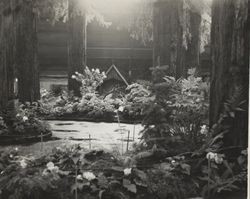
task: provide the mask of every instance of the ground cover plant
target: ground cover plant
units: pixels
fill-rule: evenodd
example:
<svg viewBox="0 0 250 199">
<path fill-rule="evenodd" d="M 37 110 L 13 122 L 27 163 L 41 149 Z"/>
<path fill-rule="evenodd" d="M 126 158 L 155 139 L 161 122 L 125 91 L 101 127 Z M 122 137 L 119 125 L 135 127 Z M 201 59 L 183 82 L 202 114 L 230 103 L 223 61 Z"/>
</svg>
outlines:
<svg viewBox="0 0 250 199">
<path fill-rule="evenodd" d="M 99 119 L 113 121 L 117 120 L 116 118 L 117 114 L 117 110 L 119 113 L 119 117 L 129 121 L 138 120 L 143 120 L 143 107 L 152 100 L 150 88 L 151 84 L 147 82 L 137 83 L 131 84 L 124 92 L 124 94 L 119 97 L 112 97 L 112 95 L 101 95 L 98 91 L 98 87 L 102 84 L 106 77 L 105 73 L 103 71 L 102 73 L 97 69 L 90 70 L 87 66 L 82 74 L 77 72 L 71 77 L 76 81 L 80 83 L 80 87 L 81 97 L 74 96 L 73 94 L 67 91 L 63 90 L 57 89 L 57 92 L 51 91 L 41 90 L 41 99 L 39 102 L 39 107 L 37 111 L 39 114 L 45 117 L 52 117 L 57 118 L 68 116 L 76 117 L 80 116 L 86 119 Z"/>
<path fill-rule="evenodd" d="M 18 136 L 22 137 L 29 136 L 38 136 L 47 134 L 51 134 L 51 130 L 50 127 L 47 122 L 44 121 L 36 115 L 37 111 L 38 103 L 24 103 L 26 104 L 21 104 L 16 108 L 15 108 L 8 110 L 2 114 L 2 116 L 0 120 L 0 135 L 3 136 Z"/>
<path fill-rule="evenodd" d="M 114 156 L 101 150 L 89 151 L 77 145 L 70 147 L 66 146 L 58 147 L 45 156 L 38 157 L 26 156 L 20 156 L 17 148 L 12 151 L 1 151 L 0 155 L 0 168 L 1 172 L 0 185 L 0 198 L 9 199 L 13 198 L 30 199 L 32 198 L 41 199 L 45 197 L 58 199 L 69 198 L 96 198 L 100 199 L 111 198 L 119 199 L 142 198 L 159 199 L 171 198 L 175 199 L 192 198 L 226 198 L 235 190 L 241 190 L 246 188 L 246 184 L 247 174 L 246 170 L 247 164 L 247 154 L 246 150 L 241 151 L 236 159 L 230 159 L 224 154 L 220 153 L 210 152 L 200 155 L 195 154 L 191 157 L 185 154 L 181 155 L 171 156 L 155 161 L 154 156 L 159 156 L 159 152 L 155 149 L 136 154 L 121 156 Z M 146 156 L 146 152 L 152 154 L 152 156 Z M 141 164 L 141 163 L 147 159 L 147 164 Z"/>
<path fill-rule="evenodd" d="M 174 153 L 178 153 L 192 151 L 201 147 L 204 142 L 207 135 L 208 125 L 208 83 L 201 80 L 201 78 L 195 76 L 195 70 L 191 69 L 188 77 L 177 80 L 174 77 L 166 76 L 160 81 L 156 82 L 153 87 L 152 95 L 154 100 L 151 101 L 144 110 L 146 116 L 143 121 L 144 128 L 142 135 L 144 142 L 149 149 L 156 145 L 161 148 L 164 148 Z"/>
</svg>

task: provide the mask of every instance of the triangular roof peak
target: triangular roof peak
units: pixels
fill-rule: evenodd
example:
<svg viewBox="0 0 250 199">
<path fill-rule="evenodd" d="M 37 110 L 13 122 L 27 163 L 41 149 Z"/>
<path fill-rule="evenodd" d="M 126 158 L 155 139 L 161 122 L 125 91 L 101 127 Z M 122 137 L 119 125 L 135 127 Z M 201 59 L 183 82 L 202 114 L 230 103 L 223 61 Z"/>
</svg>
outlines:
<svg viewBox="0 0 250 199">
<path fill-rule="evenodd" d="M 109 78 L 108 74 L 112 72 L 114 70 L 123 82 L 128 86 L 129 85 L 127 81 L 124 77 L 120 72 L 117 67 L 116 67 L 113 63 L 107 71 L 106 70 L 107 79 L 109 79 L 108 76 Z"/>
</svg>

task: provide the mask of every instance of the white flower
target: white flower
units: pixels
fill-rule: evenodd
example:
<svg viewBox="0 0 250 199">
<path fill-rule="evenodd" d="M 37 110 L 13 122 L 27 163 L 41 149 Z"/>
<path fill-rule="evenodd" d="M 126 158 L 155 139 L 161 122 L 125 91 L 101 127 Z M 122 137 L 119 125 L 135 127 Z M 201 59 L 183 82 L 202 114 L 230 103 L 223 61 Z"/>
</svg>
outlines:
<svg viewBox="0 0 250 199">
<path fill-rule="evenodd" d="M 28 117 L 26 116 L 24 116 L 23 119 L 24 122 L 28 120 Z"/>
<path fill-rule="evenodd" d="M 19 150 L 16 146 L 15 149 L 15 151 L 18 151 Z"/>
<path fill-rule="evenodd" d="M 93 69 L 90 71 L 94 72 L 96 70 Z"/>
<path fill-rule="evenodd" d="M 54 163 L 52 162 L 51 162 L 47 163 L 46 167 L 47 165 L 47 170 L 51 171 L 52 172 L 58 173 L 59 171 L 59 167 L 54 165 Z"/>
<path fill-rule="evenodd" d="M 201 133 L 202 134 L 206 134 L 207 132 L 207 127 L 208 126 L 205 125 L 201 126 L 200 134 Z"/>
<path fill-rule="evenodd" d="M 82 174 L 83 178 L 84 178 L 90 181 L 95 179 L 97 177 L 91 172 L 85 172 Z"/>
<path fill-rule="evenodd" d="M 212 160 L 215 158 L 216 154 L 212 152 L 209 152 L 206 156 L 207 159 Z"/>
<path fill-rule="evenodd" d="M 11 158 L 15 157 L 11 154 L 8 156 Z"/>
<path fill-rule="evenodd" d="M 99 74 L 100 74 L 100 70 L 97 68 L 95 72 Z"/>
<path fill-rule="evenodd" d="M 76 79 L 76 76 L 74 75 L 71 76 L 72 79 Z"/>
<path fill-rule="evenodd" d="M 49 173 L 47 169 L 44 169 L 43 173 L 41 174 L 44 176 L 45 176 L 49 175 Z"/>
<path fill-rule="evenodd" d="M 124 110 L 124 107 L 122 106 L 120 106 L 118 110 L 121 112 L 125 111 Z"/>
<path fill-rule="evenodd" d="M 48 170 L 52 170 L 54 167 L 54 163 L 52 162 L 48 162 L 50 163 L 46 163 L 48 164 L 46 165 Z"/>
<path fill-rule="evenodd" d="M 83 180 L 82 176 L 81 175 L 77 175 L 76 179 L 79 180 Z"/>
<path fill-rule="evenodd" d="M 50 170 L 52 171 L 50 172 L 58 173 L 59 172 L 59 168 L 60 167 L 56 166 Z"/>
<path fill-rule="evenodd" d="M 17 114 L 16 117 L 20 117 L 20 114 Z"/>
<path fill-rule="evenodd" d="M 20 161 L 20 165 L 22 168 L 26 168 L 27 167 L 27 163 L 26 163 L 25 159 L 23 159 Z"/>
<path fill-rule="evenodd" d="M 76 71 L 75 74 L 78 75 L 79 75 L 79 72 Z"/>
<path fill-rule="evenodd" d="M 214 159 L 217 164 L 221 164 L 223 161 L 224 154 L 216 154 Z"/>
<path fill-rule="evenodd" d="M 197 99 L 196 100 L 197 103 L 201 102 L 201 99 L 199 98 Z"/>
<path fill-rule="evenodd" d="M 127 176 L 131 174 L 132 168 L 128 168 L 124 169 L 124 175 Z"/>
</svg>

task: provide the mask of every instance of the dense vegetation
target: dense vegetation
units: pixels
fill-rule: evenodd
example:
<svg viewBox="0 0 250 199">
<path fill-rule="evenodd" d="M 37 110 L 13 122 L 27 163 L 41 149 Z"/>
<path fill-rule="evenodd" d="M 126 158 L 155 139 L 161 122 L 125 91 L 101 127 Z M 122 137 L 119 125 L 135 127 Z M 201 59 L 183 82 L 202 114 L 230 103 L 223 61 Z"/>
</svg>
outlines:
<svg viewBox="0 0 250 199">
<path fill-rule="evenodd" d="M 141 29 L 137 30 L 143 19 L 139 17 L 133 26 L 136 30 L 131 31 L 134 37 L 142 38 L 144 32 L 148 41 L 153 42 L 154 56 L 151 82 L 139 81 L 129 85 L 125 92 L 106 95 L 97 91 L 107 76 L 97 69 L 91 71 L 86 65 L 86 31 L 86 16 L 97 17 L 101 24 L 105 21 L 87 0 L 85 4 L 78 0 L 71 0 L 68 8 L 64 0 L 60 1 L 47 0 L 36 4 L 33 0 L 7 0 L 0 2 L 0 124 L 0 136 L 42 136 L 50 132 L 50 127 L 39 118 L 80 117 L 93 120 L 115 120 L 140 121 L 144 127 L 141 133 L 141 141 L 135 144 L 133 150 L 125 154 L 115 156 L 103 151 L 88 151 L 78 146 L 61 146 L 41 157 L 21 156 L 17 147 L 14 151 L 0 151 L 0 199 L 84 198 L 151 199 L 189 199 L 193 198 L 212 199 L 246 198 L 247 180 L 248 95 L 249 35 L 249 0 L 214 0 L 212 6 L 211 43 L 212 66 L 211 83 L 198 76 L 195 69 L 189 69 L 199 61 L 199 39 L 203 38 L 202 44 L 210 41 L 209 39 L 198 35 L 206 8 L 204 2 L 179 0 L 158 1 L 154 4 L 144 4 L 144 9 L 150 6 Z M 45 13 L 52 22 L 68 16 L 69 22 L 69 57 L 70 62 L 68 74 L 69 89 L 65 90 L 59 88 L 49 91 L 42 90 L 40 99 L 37 57 L 37 46 L 36 23 L 39 14 Z M 19 105 L 14 104 L 14 78 L 19 78 Z M 210 32 L 210 25 L 204 25 L 205 33 Z M 79 39 L 74 35 L 83 35 Z M 131 24 L 126 26 L 131 28 Z M 145 43 L 145 38 L 141 40 Z"/>
</svg>

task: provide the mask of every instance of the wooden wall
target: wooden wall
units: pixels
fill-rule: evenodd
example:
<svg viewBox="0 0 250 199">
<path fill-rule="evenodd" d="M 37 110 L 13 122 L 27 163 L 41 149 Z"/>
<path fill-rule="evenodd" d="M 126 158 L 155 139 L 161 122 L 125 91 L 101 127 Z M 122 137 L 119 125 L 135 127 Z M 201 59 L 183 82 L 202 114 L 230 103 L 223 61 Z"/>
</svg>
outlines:
<svg viewBox="0 0 250 199">
<path fill-rule="evenodd" d="M 112 64 L 115 64 L 125 78 L 129 81 L 140 79 L 148 79 L 150 75 L 149 69 L 152 65 L 152 49 L 143 45 L 138 41 L 132 39 L 126 30 L 117 30 L 117 28 L 113 26 L 107 28 L 100 26 L 97 22 L 93 22 L 87 26 L 87 65 L 91 68 L 98 68 L 102 71 L 106 71 Z M 67 73 L 67 24 L 63 23 L 58 23 L 53 26 L 46 22 L 40 22 L 38 27 L 39 43 L 39 50 L 40 73 L 43 78 L 48 76 L 59 77 L 65 77 Z"/>
</svg>

